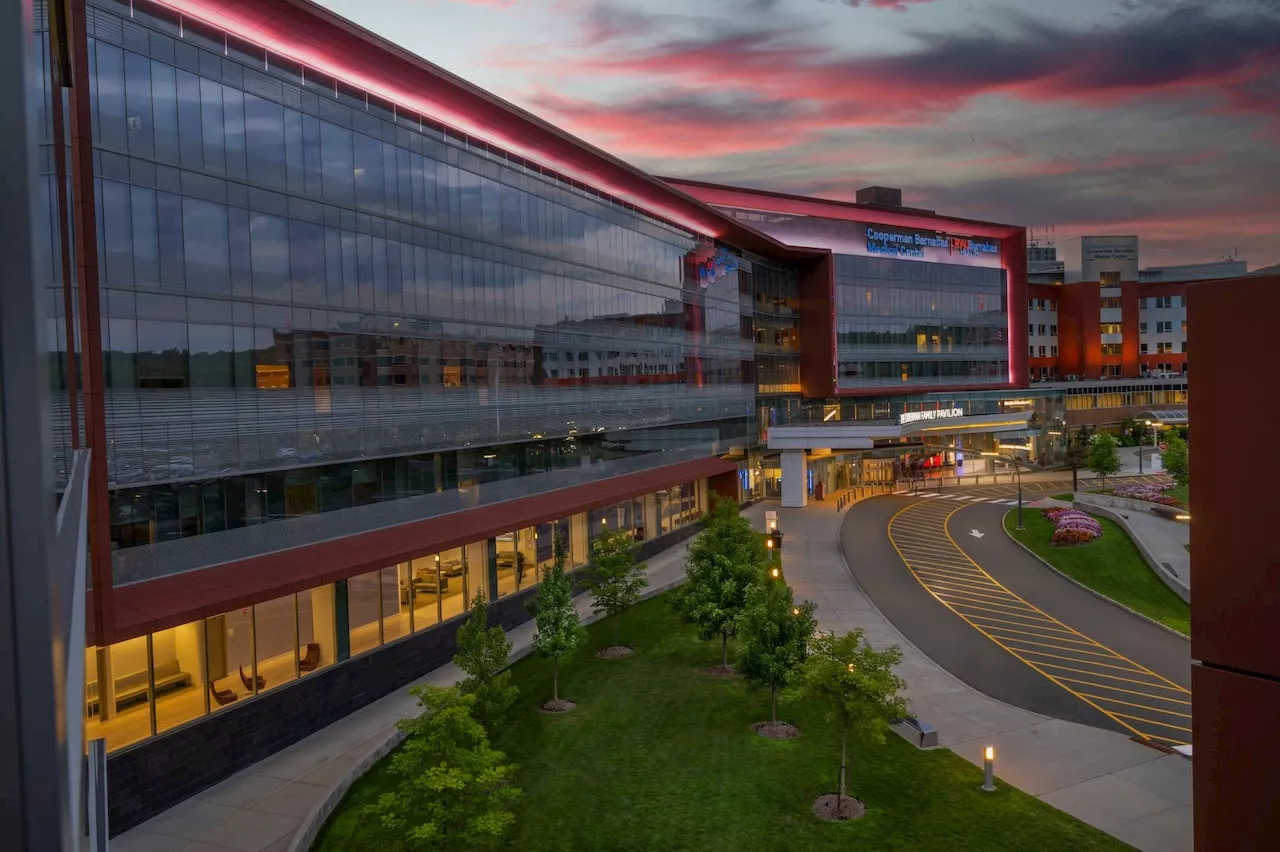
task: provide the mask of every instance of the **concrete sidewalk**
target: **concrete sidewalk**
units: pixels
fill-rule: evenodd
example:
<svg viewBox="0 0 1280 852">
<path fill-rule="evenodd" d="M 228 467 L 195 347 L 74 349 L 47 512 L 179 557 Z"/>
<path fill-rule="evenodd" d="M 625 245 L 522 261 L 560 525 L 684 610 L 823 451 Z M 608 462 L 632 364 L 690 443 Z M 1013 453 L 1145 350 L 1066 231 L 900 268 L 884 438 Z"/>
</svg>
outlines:
<svg viewBox="0 0 1280 852">
<path fill-rule="evenodd" d="M 1188 524 L 1142 512 L 1121 512 L 1123 523 L 1129 533 L 1153 559 L 1175 573 L 1178 582 L 1187 589 L 1191 588 L 1190 556 L 1189 552 L 1190 528 Z"/>
<path fill-rule="evenodd" d="M 356 766 L 367 764 L 386 748 L 399 720 L 417 715 L 419 708 L 407 686 L 394 692 L 111 840 L 112 852 L 288 852 L 312 810 L 331 795 Z M 649 586 L 645 597 L 656 595 L 682 582 L 688 539 L 647 560 Z M 507 633 L 513 645 L 511 656 L 514 661 L 530 653 L 534 624 L 529 622 Z M 450 685 L 459 681 L 463 675 L 449 663 L 412 684 Z M 583 594 L 574 599 L 584 624 L 594 621 L 591 595 Z"/>
<path fill-rule="evenodd" d="M 979 766 L 984 746 L 995 746 L 997 777 L 1144 851 L 1179 852 L 1192 850 L 1191 762 L 1179 755 L 1167 755 L 1138 744 L 1121 734 L 1040 716 L 999 702 L 967 686 L 921 653 L 892 626 L 856 585 L 838 548 L 838 530 L 844 514 L 818 509 L 784 509 L 771 504 L 754 506 L 746 512 L 761 529 L 764 509 L 777 509 L 784 538 L 784 564 L 797 598 L 816 601 L 820 627 L 840 632 L 862 627 L 873 646 L 900 645 L 904 656 L 898 672 L 908 683 L 907 693 L 914 715 L 938 729 L 940 743 Z"/>
</svg>

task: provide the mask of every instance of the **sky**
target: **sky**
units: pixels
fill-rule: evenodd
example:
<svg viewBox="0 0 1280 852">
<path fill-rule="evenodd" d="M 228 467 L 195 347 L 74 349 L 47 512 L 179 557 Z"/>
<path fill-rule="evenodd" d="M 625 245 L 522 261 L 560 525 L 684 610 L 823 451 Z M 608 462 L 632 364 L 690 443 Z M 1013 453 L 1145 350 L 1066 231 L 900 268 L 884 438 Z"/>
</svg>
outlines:
<svg viewBox="0 0 1280 852">
<path fill-rule="evenodd" d="M 1233 253 L 1253 269 L 1280 263 L 1280 0 L 321 0 L 322 4 L 448 70 L 653 173 L 847 200 L 861 187 L 876 184 L 902 188 L 905 203 L 949 215 L 1027 225 L 1054 242 L 1069 271 L 1080 267 L 1080 235 L 1138 234 L 1142 266 L 1211 261 Z"/>
</svg>

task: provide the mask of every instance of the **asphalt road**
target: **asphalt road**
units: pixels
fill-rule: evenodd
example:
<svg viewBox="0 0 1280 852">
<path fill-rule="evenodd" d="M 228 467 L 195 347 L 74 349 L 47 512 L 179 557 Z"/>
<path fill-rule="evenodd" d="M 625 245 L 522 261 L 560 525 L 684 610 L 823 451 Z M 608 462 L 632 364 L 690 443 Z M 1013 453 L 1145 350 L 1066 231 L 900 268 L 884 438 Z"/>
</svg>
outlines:
<svg viewBox="0 0 1280 852">
<path fill-rule="evenodd" d="M 868 595 L 904 635 L 935 661 L 973 687 L 997 699 L 1045 715 L 1172 743 L 1187 741 L 1189 726 L 1189 643 L 1100 600 L 1050 571 L 1008 539 L 999 523 L 1010 506 L 958 499 L 959 495 L 990 498 L 1011 496 L 1011 487 L 957 488 L 929 498 L 898 496 L 871 499 L 851 506 L 840 531 L 851 570 Z"/>
</svg>

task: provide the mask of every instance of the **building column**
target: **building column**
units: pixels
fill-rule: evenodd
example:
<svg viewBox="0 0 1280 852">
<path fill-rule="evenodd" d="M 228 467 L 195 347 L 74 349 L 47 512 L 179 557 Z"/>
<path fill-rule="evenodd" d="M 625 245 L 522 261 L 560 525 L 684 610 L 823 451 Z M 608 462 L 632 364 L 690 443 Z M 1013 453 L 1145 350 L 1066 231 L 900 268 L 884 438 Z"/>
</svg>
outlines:
<svg viewBox="0 0 1280 852">
<path fill-rule="evenodd" d="M 572 568 L 587 564 L 590 557 L 588 526 L 589 522 L 587 513 L 581 513 L 570 516 L 569 553 L 567 561 L 567 567 Z"/>
<path fill-rule="evenodd" d="M 708 482 L 706 478 L 697 480 L 695 484 L 696 488 L 697 507 L 700 515 L 708 512 L 710 508 L 708 489 Z M 736 471 L 732 474 L 736 480 Z"/>
<path fill-rule="evenodd" d="M 327 666 L 336 662 L 337 624 L 335 605 L 337 604 L 334 584 L 326 584 L 311 589 L 311 601 L 314 641 L 320 646 L 320 666 Z"/>
<path fill-rule="evenodd" d="M 643 496 L 643 524 L 645 531 L 645 539 L 651 539 L 660 535 L 657 493 L 650 493 Z"/>
<path fill-rule="evenodd" d="M 478 592 L 483 592 L 487 601 L 492 601 L 494 597 L 494 591 L 490 583 L 490 560 L 489 539 L 465 545 L 465 559 L 467 582 L 466 593 L 468 597 L 464 604 L 468 610 Z M 493 566 L 496 572 L 496 556 Z"/>
<path fill-rule="evenodd" d="M 781 453 L 781 462 L 782 478 L 781 486 L 782 494 L 781 505 L 786 508 L 804 508 L 807 503 L 807 473 L 806 454 L 804 450 L 786 450 Z"/>
</svg>

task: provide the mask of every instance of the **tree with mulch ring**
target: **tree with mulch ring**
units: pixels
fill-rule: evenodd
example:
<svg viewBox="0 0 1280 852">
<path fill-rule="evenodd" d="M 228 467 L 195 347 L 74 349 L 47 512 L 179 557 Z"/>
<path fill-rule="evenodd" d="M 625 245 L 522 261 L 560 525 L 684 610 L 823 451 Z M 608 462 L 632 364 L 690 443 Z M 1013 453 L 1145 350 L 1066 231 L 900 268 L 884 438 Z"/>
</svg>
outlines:
<svg viewBox="0 0 1280 852">
<path fill-rule="evenodd" d="M 768 579 L 753 584 L 747 594 L 746 606 L 740 620 L 736 665 L 750 691 L 769 689 L 770 695 L 771 719 L 752 726 L 757 734 L 776 739 L 789 739 L 799 735 L 798 729 L 789 723 L 778 721 L 777 700 L 779 692 L 791 683 L 806 658 L 808 645 L 816 630 L 815 603 L 808 601 L 795 605 L 792 589 L 782 580 Z"/>
<path fill-rule="evenodd" d="M 623 613 L 639 601 L 642 591 L 648 584 L 645 574 L 645 565 L 635 561 L 636 545 L 628 531 L 601 529 L 592 546 L 592 560 L 584 583 L 594 596 L 593 612 L 610 617 L 613 625 L 613 640 L 611 645 L 597 652 L 596 656 L 605 659 L 615 659 L 631 655 L 634 649 L 620 641 L 620 627 Z"/>
<path fill-rule="evenodd" d="M 566 543 L 562 534 L 555 539 L 553 564 L 545 573 L 538 586 L 538 593 L 529 604 L 537 624 L 532 643 L 534 650 L 540 655 L 553 660 L 553 699 L 541 705 L 542 710 L 550 712 L 564 712 L 574 709 L 575 703 L 560 698 L 558 692 L 558 667 L 560 658 L 571 654 L 586 639 L 586 633 L 580 622 L 577 609 L 572 599 L 572 583 L 565 570 Z"/>
<path fill-rule="evenodd" d="M 735 501 L 713 497 L 712 510 L 705 518 L 703 530 L 690 546 L 686 564 L 687 581 L 671 596 L 672 606 L 684 622 L 696 626 L 701 638 L 708 641 L 720 638 L 722 645 L 721 663 L 706 670 L 712 676 L 733 676 L 735 672 L 729 661 L 728 640 L 737 635 L 739 619 L 745 607 L 748 588 L 764 579 L 768 559 L 762 540 L 746 518 L 741 517 Z"/>
<path fill-rule="evenodd" d="M 882 744 L 892 723 L 907 716 L 906 699 L 901 695 L 907 684 L 892 669 L 903 657 L 897 645 L 879 651 L 869 645 L 860 628 L 840 636 L 822 632 L 809 643 L 808 653 L 787 693 L 788 700 L 803 700 L 826 706 L 826 719 L 837 725 L 842 733 L 838 793 L 820 796 L 813 804 L 814 813 L 822 820 L 855 820 L 866 812 L 864 804 L 847 793 L 847 754 L 849 738 Z"/>
</svg>

